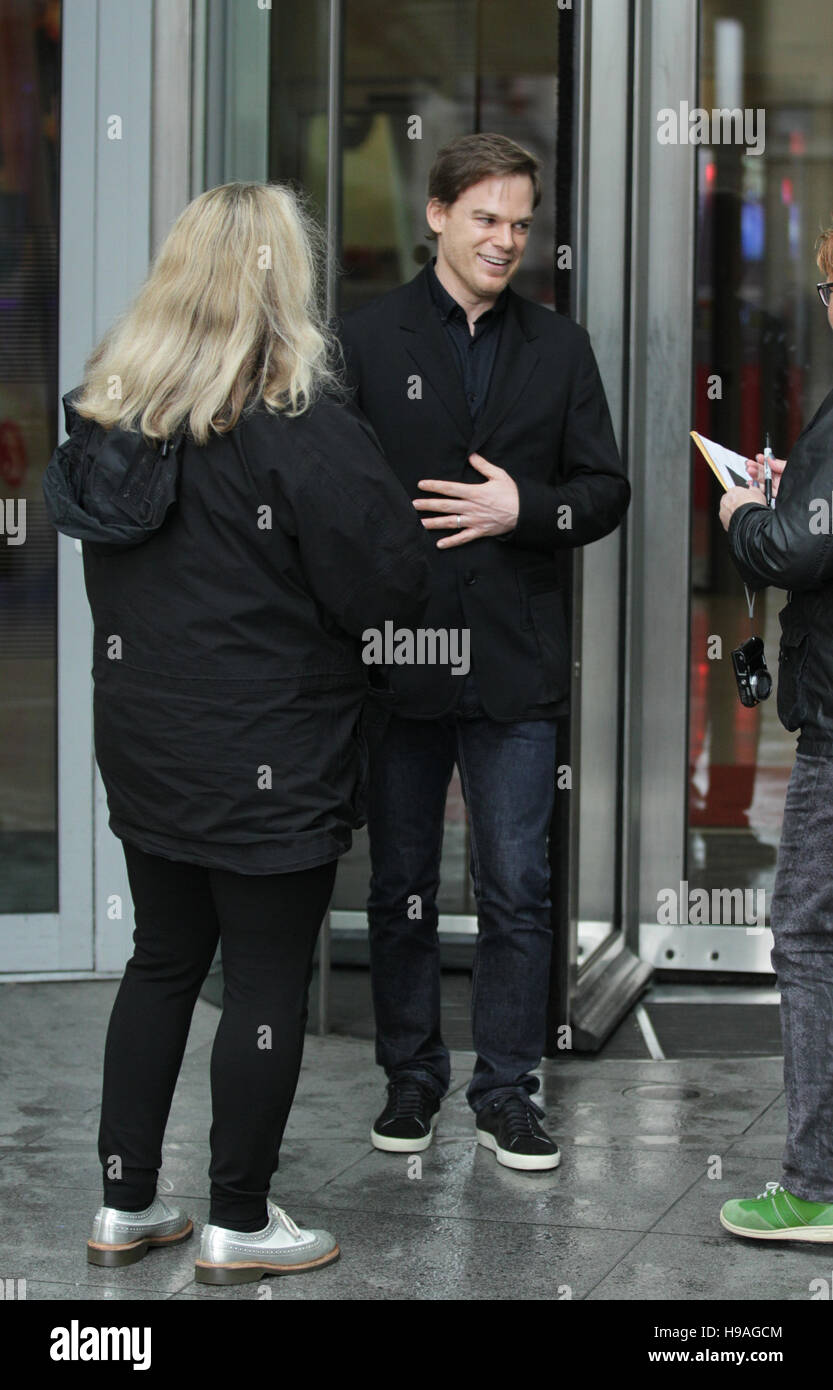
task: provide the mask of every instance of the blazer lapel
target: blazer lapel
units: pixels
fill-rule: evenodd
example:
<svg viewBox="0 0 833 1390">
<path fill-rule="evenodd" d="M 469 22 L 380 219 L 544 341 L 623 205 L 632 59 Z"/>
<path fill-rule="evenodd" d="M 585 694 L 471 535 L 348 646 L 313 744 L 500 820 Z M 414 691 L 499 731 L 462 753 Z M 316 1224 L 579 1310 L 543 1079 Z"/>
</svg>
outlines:
<svg viewBox="0 0 833 1390">
<path fill-rule="evenodd" d="M 536 334 L 522 322 L 517 303 L 517 297 L 509 290 L 501 334 L 485 406 L 470 437 L 469 453 L 479 452 L 482 446 L 494 432 L 510 409 L 514 407 L 540 360 L 532 342 Z"/>
<path fill-rule="evenodd" d="M 447 411 L 467 446 L 472 434 L 472 420 L 467 404 L 457 361 L 428 288 L 427 269 L 412 282 L 414 292 L 400 321 L 400 328 L 406 338 L 406 348 L 420 373 L 431 385 Z"/>
</svg>

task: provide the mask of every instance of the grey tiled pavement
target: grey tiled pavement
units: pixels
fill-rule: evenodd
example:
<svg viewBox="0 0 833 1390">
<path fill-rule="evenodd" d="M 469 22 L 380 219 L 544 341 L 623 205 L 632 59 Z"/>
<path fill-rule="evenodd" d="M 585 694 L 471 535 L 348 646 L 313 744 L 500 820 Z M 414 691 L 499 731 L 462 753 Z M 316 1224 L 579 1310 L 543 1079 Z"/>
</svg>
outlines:
<svg viewBox="0 0 833 1390">
<path fill-rule="evenodd" d="M 436 1142 L 421 1158 L 421 1176 L 409 1176 L 409 1156 L 378 1154 L 369 1143 L 369 1129 L 384 1092 L 369 1041 L 308 1036 L 301 1080 L 271 1193 L 299 1223 L 331 1229 L 342 1247 L 342 1261 L 319 1272 L 230 1288 L 207 1288 L 192 1281 L 197 1237 L 176 1250 L 157 1250 L 124 1271 L 88 1266 L 85 1245 L 101 1192 L 96 1149 L 101 1060 L 115 981 L 0 985 L 2 1100 L 0 1107 L 0 1278 L 26 1278 L 29 1300 L 172 1299 L 552 1299 L 807 1300 L 810 1280 L 830 1275 L 830 1248 L 758 1245 L 735 1240 L 718 1225 L 718 1207 L 728 1196 L 753 1195 L 779 1173 L 785 1122 L 780 1059 L 689 1059 L 677 1062 L 564 1056 L 541 1066 L 547 1123 L 562 1147 L 562 1166 L 551 1173 L 527 1175 L 504 1169 L 473 1140 L 473 1120 L 464 1098 L 472 1054 L 454 1052 L 452 1092 L 444 1103 Z M 161 1184 L 192 1215 L 198 1229 L 208 1216 L 209 1053 L 219 1011 L 199 1000 L 166 1136 Z M 654 1083 L 694 1087 L 691 1099 L 657 1098 L 641 1089 Z"/>
</svg>

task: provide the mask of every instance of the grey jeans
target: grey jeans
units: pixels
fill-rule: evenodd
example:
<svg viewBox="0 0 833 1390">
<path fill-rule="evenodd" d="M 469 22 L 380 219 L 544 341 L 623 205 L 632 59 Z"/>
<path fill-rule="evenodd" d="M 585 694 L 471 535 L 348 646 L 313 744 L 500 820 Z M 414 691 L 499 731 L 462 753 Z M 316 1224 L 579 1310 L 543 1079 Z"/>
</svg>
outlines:
<svg viewBox="0 0 833 1390">
<path fill-rule="evenodd" d="M 770 918 L 774 939 L 772 962 L 780 989 L 788 1134 L 783 1157 L 783 1186 L 804 1200 L 833 1202 L 833 748 L 829 757 L 798 753 L 788 786 Z"/>
</svg>

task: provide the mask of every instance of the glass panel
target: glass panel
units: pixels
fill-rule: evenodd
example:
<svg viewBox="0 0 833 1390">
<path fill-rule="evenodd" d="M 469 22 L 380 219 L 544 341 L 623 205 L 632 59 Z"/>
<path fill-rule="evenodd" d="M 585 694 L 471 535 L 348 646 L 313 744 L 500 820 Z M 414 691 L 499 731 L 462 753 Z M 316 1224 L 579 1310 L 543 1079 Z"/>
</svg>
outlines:
<svg viewBox="0 0 833 1390">
<path fill-rule="evenodd" d="M 241 5 L 235 0 L 207 0 L 204 38 L 204 117 L 199 123 L 202 135 L 201 147 L 194 149 L 194 193 L 232 180 L 262 181 L 267 179 L 267 153 L 269 124 L 270 36 L 274 31 L 280 6 L 274 11 L 254 5 Z"/>
<path fill-rule="evenodd" d="M 272 13 L 269 108 L 269 177 L 273 180 L 292 180 L 312 198 L 318 218 L 324 226 L 326 213 L 327 116 L 329 41 L 329 4 L 297 2 L 278 5 Z"/>
<path fill-rule="evenodd" d="M 698 148 L 698 239 L 695 318 L 694 427 L 706 436 L 750 457 L 761 451 L 768 431 L 776 457 L 786 457 L 794 440 L 829 388 L 829 327 L 814 286 L 819 277 L 812 247 L 819 228 L 830 221 L 833 180 L 833 90 L 820 55 L 833 44 L 833 11 L 810 0 L 796 0 L 788 6 L 754 0 L 703 0 L 701 7 L 701 68 L 699 105 L 706 110 L 740 107 L 750 111 L 760 140 L 760 108 L 765 112 L 765 142 L 762 154 L 747 153 L 742 144 L 714 144 Z M 692 608 L 690 708 L 689 887 L 765 889 L 768 908 L 786 788 L 796 740 L 778 722 L 774 698 L 752 709 L 743 708 L 737 696 L 729 651 L 751 635 L 743 587 L 731 561 L 717 514 L 720 489 L 700 460 L 693 461 Z M 780 631 L 777 615 L 787 596 L 775 588 L 757 596 L 755 628 L 764 637 L 769 670 L 776 671 Z M 722 658 L 710 657 L 710 638 L 722 639 Z"/>
<path fill-rule="evenodd" d="M 433 253 L 424 237 L 427 178 L 436 150 L 447 140 L 466 131 L 495 130 L 517 140 L 541 159 L 544 195 L 523 264 L 512 284 L 518 292 L 541 303 L 553 304 L 553 262 L 556 123 L 557 20 L 553 5 L 545 0 L 527 0 L 522 26 L 502 0 L 402 0 L 386 7 L 385 23 L 379 23 L 379 0 L 345 0 L 343 254 L 342 308 L 353 308 L 411 278 Z"/>
<path fill-rule="evenodd" d="M 557 12 L 549 0 L 528 0 L 521 26 L 502 0 L 404 0 L 380 6 L 379 0 L 346 0 L 344 7 L 343 185 L 341 309 L 348 310 L 412 278 L 432 252 L 424 236 L 427 175 L 441 143 L 464 131 L 496 130 L 518 140 L 541 158 L 545 192 L 523 265 L 512 284 L 524 296 L 552 305 L 556 128 Z M 284 42 L 272 44 L 282 81 L 273 80 L 270 164 L 271 177 L 298 177 L 324 209 L 327 130 L 321 17 L 311 6 L 283 7 Z M 455 770 L 447 802 L 439 911 L 470 915 L 476 910 L 468 870 L 468 830 L 459 777 Z M 369 873 L 366 831 L 357 833 L 351 854 L 342 858 L 333 907 L 364 911 Z"/>
<path fill-rule="evenodd" d="M 59 178 L 60 4 L 45 0 L 0 0 L 0 565 L 0 912 L 46 912 L 58 908 L 56 744 L 56 533 L 46 517 L 41 492 L 42 474 L 57 440 L 57 326 Z"/>
</svg>

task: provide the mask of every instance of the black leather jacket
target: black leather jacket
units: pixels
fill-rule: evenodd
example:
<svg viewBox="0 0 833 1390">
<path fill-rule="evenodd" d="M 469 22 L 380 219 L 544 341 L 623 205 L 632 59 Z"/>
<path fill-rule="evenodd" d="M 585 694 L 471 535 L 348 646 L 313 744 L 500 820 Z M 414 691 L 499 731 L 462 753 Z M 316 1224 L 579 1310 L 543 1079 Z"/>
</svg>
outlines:
<svg viewBox="0 0 833 1390">
<path fill-rule="evenodd" d="M 733 558 L 744 580 L 755 590 L 771 585 L 788 590 L 788 603 L 779 613 L 782 631 L 779 658 L 777 706 L 780 720 L 789 731 L 801 730 L 797 751 L 833 757 L 833 394 L 831 390 L 793 447 L 781 480 L 775 509 L 746 503 L 732 515 L 728 535 Z"/>
</svg>

